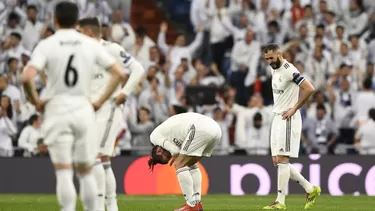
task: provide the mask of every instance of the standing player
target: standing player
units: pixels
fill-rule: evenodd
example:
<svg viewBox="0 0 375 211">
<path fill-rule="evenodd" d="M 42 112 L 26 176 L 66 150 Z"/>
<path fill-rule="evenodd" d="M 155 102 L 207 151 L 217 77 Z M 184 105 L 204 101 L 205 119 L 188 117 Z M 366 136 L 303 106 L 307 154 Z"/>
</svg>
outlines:
<svg viewBox="0 0 375 211">
<path fill-rule="evenodd" d="M 294 65 L 285 60 L 279 47 L 275 44 L 270 44 L 264 48 L 264 57 L 273 69 L 272 76 L 272 84 L 274 103 L 273 109 L 274 117 L 271 129 L 271 152 L 274 165 L 278 167 L 278 195 L 276 201 L 270 205 L 263 208 L 269 210 L 286 209 L 285 203 L 286 191 L 288 184 L 290 178 L 296 181 L 305 189 L 307 193 L 305 209 L 311 208 L 314 205 L 316 197 L 321 193 L 320 187 L 314 186 L 305 179 L 294 166 L 289 163 L 289 157 L 298 158 L 300 144 L 300 140 L 302 128 L 302 121 L 299 109 L 306 103 L 315 90 L 311 83 L 301 75 Z M 299 93 L 301 87 L 303 91 L 303 95 L 299 99 Z"/>
<path fill-rule="evenodd" d="M 99 21 L 96 17 L 93 18 L 85 18 L 80 20 L 78 26 L 78 30 L 82 33 L 94 39 L 99 43 L 121 64 L 123 69 L 128 69 L 131 74 L 126 84 L 119 94 L 121 86 L 116 87 L 116 91 L 111 97 L 113 101 L 109 100 L 105 102 L 101 108 L 96 113 L 96 120 L 99 152 L 93 170 L 97 183 L 99 193 L 97 203 L 97 211 L 104 211 L 104 193 L 106 197 L 107 211 L 118 211 L 116 196 L 116 180 L 111 167 L 110 158 L 113 154 L 116 138 L 119 131 L 119 127 L 122 116 L 122 111 L 120 106 L 116 105 L 115 98 L 117 95 L 117 104 L 122 104 L 127 96 L 131 93 L 142 77 L 144 73 L 144 69 L 142 65 L 128 54 L 123 47 L 115 43 L 108 42 L 101 39 L 101 29 Z M 91 98 L 94 102 L 101 96 L 110 82 L 110 74 L 106 73 L 99 67 L 97 67 L 93 76 L 93 80 L 91 86 Z"/>
<path fill-rule="evenodd" d="M 97 148 L 93 142 L 97 138 L 96 134 L 95 115 L 93 107 L 97 110 L 109 98 L 120 82 L 122 74 L 122 70 L 113 57 L 97 42 L 77 32 L 74 28 L 78 18 L 78 9 L 76 4 L 64 1 L 56 5 L 54 21 L 57 32 L 37 45 L 30 61 L 23 73 L 22 78 L 26 91 L 32 102 L 39 111 L 45 106 L 44 122 L 42 130 L 45 142 L 49 149 L 50 156 L 55 168 L 57 184 L 56 190 L 59 203 L 62 211 L 75 211 L 77 194 L 73 182 L 73 164 L 80 183 L 80 194 L 85 210 L 90 211 L 97 211 L 96 206 L 97 187 L 95 182 L 95 178 L 91 170 L 97 153 Z M 94 68 L 96 64 L 110 72 L 111 76 L 110 82 L 102 96 L 91 105 L 90 98 L 90 87 Z M 49 102 L 42 102 L 37 94 L 33 80 L 38 71 L 46 71 L 48 78 L 46 89 L 46 98 Z"/>
<path fill-rule="evenodd" d="M 196 163 L 200 160 L 202 156 L 210 157 L 217 142 L 219 142 L 222 136 L 222 132 L 219 124 L 209 117 L 196 113 L 185 113 L 175 115 L 169 118 L 155 129 L 150 136 L 150 140 L 154 146 L 148 164 L 152 171 L 156 164 L 166 165 L 171 159 L 175 167 L 180 186 L 186 200 L 186 204 L 181 208 L 174 210 L 177 211 L 203 211 L 201 200 L 201 190 L 202 176 L 197 164 Z"/>
</svg>

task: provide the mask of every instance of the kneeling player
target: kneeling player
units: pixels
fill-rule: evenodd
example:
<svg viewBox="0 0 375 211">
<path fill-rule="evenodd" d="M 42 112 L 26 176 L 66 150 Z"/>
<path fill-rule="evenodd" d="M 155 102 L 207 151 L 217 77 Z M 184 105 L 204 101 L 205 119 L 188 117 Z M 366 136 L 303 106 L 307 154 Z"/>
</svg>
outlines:
<svg viewBox="0 0 375 211">
<path fill-rule="evenodd" d="M 171 159 L 171 164 L 174 163 L 179 183 L 187 203 L 181 208 L 174 210 L 177 211 L 204 211 L 201 202 L 201 186 L 202 178 L 201 173 L 196 163 L 200 160 L 202 156 L 210 157 L 216 144 L 222 138 L 222 132 L 219 124 L 209 117 L 196 113 L 184 113 L 182 114 L 174 115 L 157 127 L 152 133 L 150 137 L 151 141 L 154 145 L 148 165 L 152 171 L 156 164 L 166 165 Z"/>
</svg>

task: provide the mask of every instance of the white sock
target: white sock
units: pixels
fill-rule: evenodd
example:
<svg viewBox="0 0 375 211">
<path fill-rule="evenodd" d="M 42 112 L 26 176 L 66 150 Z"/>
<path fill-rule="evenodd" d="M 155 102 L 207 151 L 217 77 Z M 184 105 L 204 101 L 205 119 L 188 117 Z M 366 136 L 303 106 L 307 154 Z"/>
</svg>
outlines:
<svg viewBox="0 0 375 211">
<path fill-rule="evenodd" d="M 105 172 L 100 159 L 97 159 L 93 167 L 93 169 L 92 171 L 95 178 L 98 191 L 97 200 L 97 205 L 96 207 L 97 211 L 105 211 L 105 188 L 106 188 L 105 184 L 106 180 L 105 176 Z"/>
<path fill-rule="evenodd" d="M 314 186 L 301 175 L 300 173 L 293 165 L 289 164 L 290 172 L 290 179 L 291 179 L 295 181 L 303 187 L 307 193 L 311 193 L 314 189 Z"/>
<path fill-rule="evenodd" d="M 71 169 L 62 169 L 60 170 L 56 170 L 56 192 L 57 198 L 61 208 L 61 211 L 75 211 L 76 207 L 77 194 L 76 191 L 73 181 L 73 170 Z"/>
<path fill-rule="evenodd" d="M 180 186 L 185 198 L 187 205 L 194 207 L 196 204 L 197 203 L 193 195 L 194 195 L 193 184 L 193 179 L 190 173 L 189 168 L 190 167 L 184 167 L 176 170 L 176 172 Z"/>
<path fill-rule="evenodd" d="M 82 174 L 78 175 L 79 180 L 80 184 L 80 195 L 85 211 L 96 211 L 96 204 L 98 192 L 95 178 L 92 172 L 88 172 L 90 173 Z"/>
<path fill-rule="evenodd" d="M 113 171 L 111 167 L 111 162 L 103 162 L 102 164 L 104 168 L 105 172 L 106 186 L 106 202 L 107 210 L 110 211 L 118 211 L 118 206 L 116 196 L 116 189 L 117 185 L 116 183 L 116 179 L 114 175 Z"/>
<path fill-rule="evenodd" d="M 196 164 L 190 167 L 190 173 L 193 180 L 193 188 L 195 200 L 197 200 L 199 202 L 201 201 L 201 197 L 202 181 L 202 175 L 200 170 L 197 164 Z"/>
<path fill-rule="evenodd" d="M 289 163 L 278 163 L 278 193 L 276 201 L 280 203 L 281 204 L 285 205 L 286 190 L 288 186 L 288 184 L 290 177 L 290 172 Z"/>
</svg>

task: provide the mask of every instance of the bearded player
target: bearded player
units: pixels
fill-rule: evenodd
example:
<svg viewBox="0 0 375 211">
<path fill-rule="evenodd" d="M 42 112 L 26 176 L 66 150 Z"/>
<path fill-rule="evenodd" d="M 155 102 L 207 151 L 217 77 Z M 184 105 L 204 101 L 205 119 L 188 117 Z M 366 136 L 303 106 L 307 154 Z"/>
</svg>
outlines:
<svg viewBox="0 0 375 211">
<path fill-rule="evenodd" d="M 113 56 L 122 66 L 123 70 L 130 70 L 130 75 L 123 89 L 120 92 L 120 86 L 118 86 L 115 93 L 111 96 L 110 100 L 106 101 L 100 109 L 96 113 L 96 122 L 98 134 L 98 138 L 97 142 L 99 149 L 99 153 L 96 161 L 94 165 L 93 170 L 96 180 L 99 193 L 97 199 L 97 211 L 104 211 L 106 206 L 108 211 L 118 211 L 118 207 L 116 197 L 116 180 L 113 171 L 112 171 L 110 159 L 113 155 L 116 137 L 120 129 L 120 122 L 123 116 L 120 106 L 134 89 L 140 80 L 144 73 L 142 65 L 128 54 L 123 47 L 115 43 L 108 42 L 101 39 L 101 28 L 98 20 L 95 16 L 94 18 L 86 18 L 79 20 L 78 29 L 80 32 L 94 39 L 103 46 L 103 48 Z M 110 83 L 108 74 L 101 70 L 98 66 L 93 76 L 93 79 L 91 83 L 91 99 L 95 101 L 101 94 L 108 83 Z"/>
<path fill-rule="evenodd" d="M 170 165 L 174 164 L 180 186 L 186 200 L 186 204 L 181 208 L 174 210 L 177 211 L 203 211 L 201 200 L 201 190 L 202 176 L 197 163 L 202 157 L 210 157 L 217 142 L 221 140 L 222 132 L 218 123 L 211 118 L 197 113 L 181 113 L 173 116 L 169 118 L 155 129 L 150 136 L 150 140 L 154 146 L 148 164 L 152 171 L 156 164 L 160 164 L 164 165 L 171 161 Z"/>
<path fill-rule="evenodd" d="M 306 199 L 305 209 L 311 208 L 314 204 L 321 191 L 320 187 L 314 186 L 303 177 L 295 167 L 289 163 L 289 157 L 298 158 L 302 126 L 302 121 L 299 109 L 306 103 L 315 90 L 311 83 L 301 75 L 294 65 L 285 60 L 282 56 L 282 52 L 277 44 L 270 44 L 264 48 L 264 58 L 273 69 L 272 74 L 272 86 L 274 102 L 273 110 L 274 116 L 271 129 L 271 150 L 273 163 L 278 169 L 278 193 L 276 201 L 270 205 L 262 208 L 268 210 L 286 210 L 285 204 L 286 190 L 288 186 L 289 179 L 294 180 L 304 188 L 307 194 Z M 303 95 L 299 98 L 300 87 L 303 91 Z"/>
</svg>

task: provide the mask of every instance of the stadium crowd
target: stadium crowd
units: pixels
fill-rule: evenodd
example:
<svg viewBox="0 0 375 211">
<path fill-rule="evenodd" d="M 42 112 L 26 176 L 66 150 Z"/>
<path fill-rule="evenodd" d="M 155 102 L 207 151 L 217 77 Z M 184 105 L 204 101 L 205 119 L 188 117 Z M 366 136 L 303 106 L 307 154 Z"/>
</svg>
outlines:
<svg viewBox="0 0 375 211">
<path fill-rule="evenodd" d="M 124 119 L 115 153 L 146 154 L 151 148 L 149 136 L 153 129 L 171 115 L 186 111 L 195 111 L 213 117 L 221 126 L 223 133 L 222 141 L 216 148 L 216 155 L 225 155 L 235 153 L 246 153 L 252 155 L 269 155 L 269 132 L 272 119 L 272 93 L 271 78 L 272 70 L 262 58 L 262 46 L 271 43 L 280 45 L 287 60 L 295 65 L 302 74 L 313 83 L 317 91 L 307 106 L 302 109 L 303 119 L 302 153 L 340 154 L 352 153 L 375 154 L 375 123 L 375 92 L 375 76 L 374 72 L 375 56 L 375 1 L 369 0 L 191 0 L 190 17 L 195 33 L 194 39 L 188 46 L 186 34 L 179 34 L 172 45 L 166 44 L 167 23 L 161 23 L 157 40 L 150 39 L 144 27 L 133 28 L 123 17 L 123 11 L 103 0 L 96 1 L 76 0 L 80 7 L 82 17 L 95 16 L 102 22 L 103 39 L 119 43 L 130 53 L 143 64 L 147 72 L 135 91 L 127 100 L 123 113 Z M 0 106 L 0 156 L 38 156 L 38 143 L 42 138 L 40 128 L 43 123 L 42 118 L 24 94 L 20 79 L 22 69 L 27 63 L 36 44 L 54 33 L 52 15 L 54 1 L 44 0 L 8 0 L 0 2 Z M 216 105 L 193 105 L 189 102 L 186 90 L 191 86 L 217 87 Z M 47 76 L 41 72 L 35 82 L 42 97 Z"/>
</svg>

